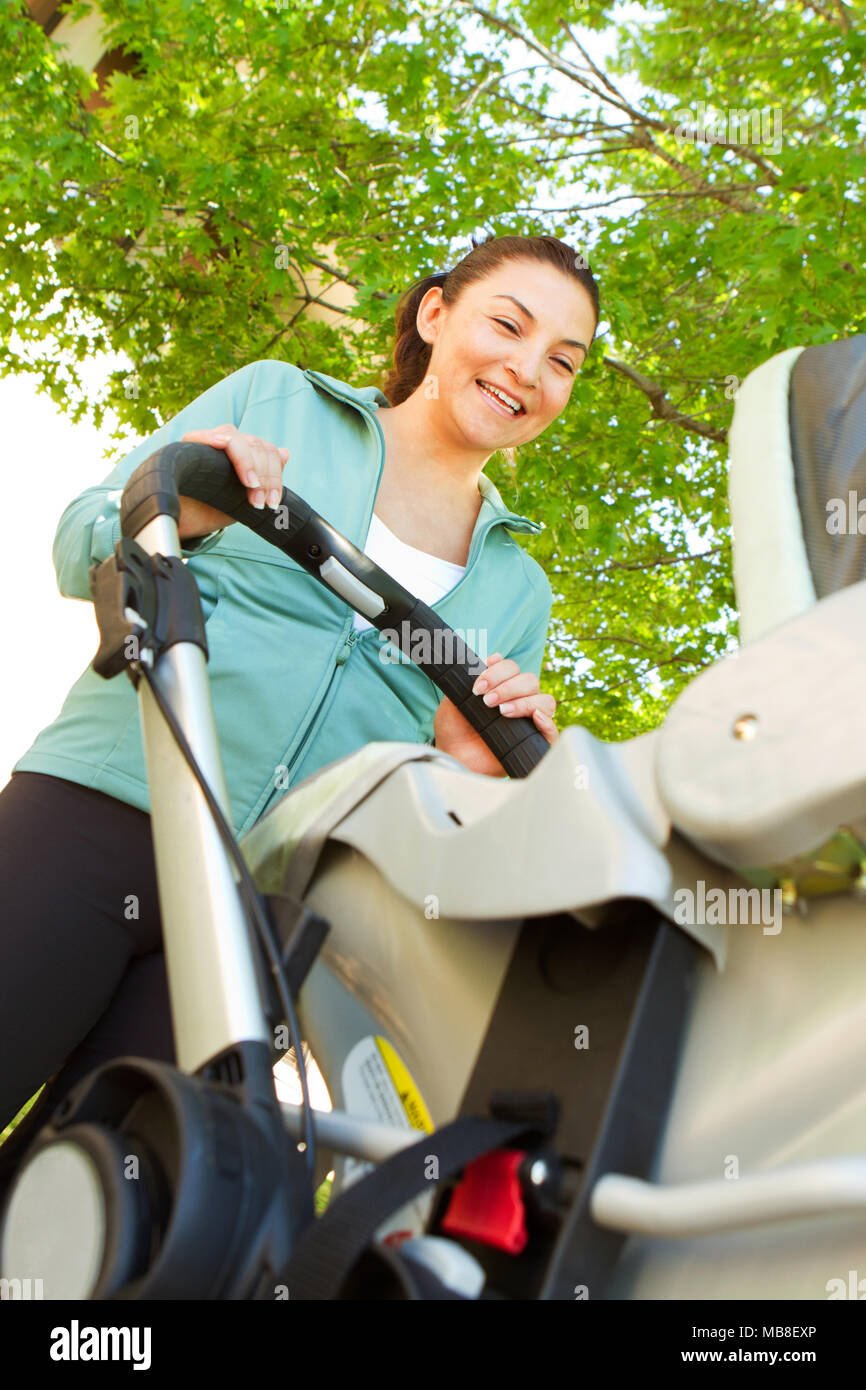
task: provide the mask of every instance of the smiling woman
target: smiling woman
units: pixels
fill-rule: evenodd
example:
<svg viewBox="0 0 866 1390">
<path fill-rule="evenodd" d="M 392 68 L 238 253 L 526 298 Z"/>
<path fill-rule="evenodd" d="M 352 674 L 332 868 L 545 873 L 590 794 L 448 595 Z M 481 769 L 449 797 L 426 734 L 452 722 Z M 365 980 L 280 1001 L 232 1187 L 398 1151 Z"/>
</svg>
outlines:
<svg viewBox="0 0 866 1390">
<path fill-rule="evenodd" d="M 599 321 L 599 289 L 584 256 L 554 236 L 496 236 L 478 244 L 450 271 L 439 271 L 416 282 L 403 296 L 397 307 L 394 364 L 381 389 L 395 408 L 412 399 L 412 412 L 391 411 L 389 419 L 400 420 L 405 437 L 414 436 L 414 426 L 436 421 L 444 396 L 474 355 L 479 369 L 463 385 L 471 385 L 500 417 L 526 421 L 526 426 L 480 455 L 479 469 L 497 448 L 513 466 L 515 448 L 538 436 L 567 405 L 574 378 L 585 361 Z"/>
<path fill-rule="evenodd" d="M 51 549 L 61 594 L 90 601 L 92 567 L 111 557 L 120 538 L 119 499 L 134 470 L 164 446 L 194 437 L 224 449 L 253 491 L 283 482 L 443 618 L 443 630 L 479 633 L 477 694 L 507 718 L 528 717 L 548 744 L 557 738 L 554 697 L 539 688 L 552 601 L 550 580 L 511 532 L 538 532 L 540 524 L 509 510 L 482 469 L 493 453 L 535 438 L 563 411 L 598 324 L 598 289 L 580 257 L 553 237 L 506 237 L 476 246 L 449 275 L 427 277 L 410 290 L 398 313 L 394 366 L 383 389 L 353 384 L 277 358 L 252 362 L 213 385 L 67 504 Z M 126 680 L 103 680 L 89 665 L 70 690 L 60 712 L 18 759 L 0 796 L 0 961 L 4 1062 L 0 1072 L 0 1131 L 45 1082 L 39 1103 L 0 1148 L 0 1201 L 22 1151 L 45 1116 L 90 1069 L 119 1055 L 175 1060 L 151 824 L 149 788 L 136 692 Z M 506 771 L 460 711 L 413 661 L 384 661 L 370 624 L 357 623 L 350 607 L 295 564 L 284 563 L 254 533 L 223 518 L 212 533 L 184 535 L 180 550 L 207 608 L 208 673 L 234 828 L 241 837 L 285 790 L 374 740 L 432 743 L 473 773 L 502 777 Z"/>
<path fill-rule="evenodd" d="M 566 408 L 577 372 L 585 360 L 599 321 L 599 292 L 583 255 L 552 236 L 508 237 L 478 243 L 453 269 L 420 279 L 397 304 L 394 364 L 382 388 L 392 407 L 377 414 L 386 443 L 386 457 L 374 512 L 398 539 L 452 565 L 467 565 L 482 503 L 481 472 L 496 450 L 512 460 L 515 448 L 539 436 Z M 500 659 L 487 669 L 487 703 L 498 703 L 506 717 L 530 717 L 549 743 L 557 738 L 554 697 L 541 693 L 537 676 L 520 668 L 513 659 Z M 435 743 L 472 770 L 495 776 L 503 773 L 484 742 L 447 698 L 441 700 L 434 725 Z"/>
<path fill-rule="evenodd" d="M 539 436 L 567 406 L 576 374 L 585 360 L 600 317 L 598 287 L 582 256 L 555 237 L 496 237 L 473 247 L 454 269 L 422 278 L 406 292 L 397 307 L 393 366 L 382 388 L 393 408 L 378 415 L 387 444 L 386 463 L 375 512 L 401 539 L 453 563 L 464 563 L 480 506 L 480 474 L 491 455 L 499 450 L 513 466 L 515 448 Z"/>
</svg>

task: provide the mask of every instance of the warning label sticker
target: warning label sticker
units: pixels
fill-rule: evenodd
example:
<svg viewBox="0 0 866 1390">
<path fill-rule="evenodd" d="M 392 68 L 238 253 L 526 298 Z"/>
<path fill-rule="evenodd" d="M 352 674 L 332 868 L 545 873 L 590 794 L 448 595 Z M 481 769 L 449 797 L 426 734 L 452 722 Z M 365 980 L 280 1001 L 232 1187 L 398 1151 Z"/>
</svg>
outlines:
<svg viewBox="0 0 866 1390">
<path fill-rule="evenodd" d="M 351 1115 L 403 1129 L 416 1129 L 432 1133 L 434 1125 L 413 1078 L 397 1052 L 384 1037 L 369 1035 L 355 1044 L 344 1062 L 342 1078 L 345 1111 Z M 378 1239 L 383 1240 L 390 1235 L 394 1239 L 423 1234 L 435 1193 L 431 1183 L 431 1192 L 416 1199 L 391 1217 L 377 1232 Z M 344 1162 L 344 1186 L 348 1186 L 374 1166 L 365 1161 L 347 1158 Z"/>
</svg>

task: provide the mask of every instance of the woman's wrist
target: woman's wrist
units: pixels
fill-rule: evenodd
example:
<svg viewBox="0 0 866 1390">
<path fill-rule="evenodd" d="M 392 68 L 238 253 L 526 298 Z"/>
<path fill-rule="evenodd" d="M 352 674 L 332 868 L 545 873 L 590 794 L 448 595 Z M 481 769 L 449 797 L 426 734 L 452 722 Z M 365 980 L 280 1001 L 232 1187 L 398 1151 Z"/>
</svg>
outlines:
<svg viewBox="0 0 866 1390">
<path fill-rule="evenodd" d="M 180 507 L 180 516 L 178 520 L 178 534 L 181 541 L 203 538 L 231 524 L 232 518 L 212 507 L 188 496 L 179 495 Z"/>
</svg>

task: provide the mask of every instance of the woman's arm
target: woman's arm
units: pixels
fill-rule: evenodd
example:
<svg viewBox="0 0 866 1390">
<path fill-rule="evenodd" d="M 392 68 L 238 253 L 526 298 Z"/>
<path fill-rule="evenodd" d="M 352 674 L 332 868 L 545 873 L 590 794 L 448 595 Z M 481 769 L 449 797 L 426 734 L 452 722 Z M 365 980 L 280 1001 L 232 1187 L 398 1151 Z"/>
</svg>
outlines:
<svg viewBox="0 0 866 1390">
<path fill-rule="evenodd" d="M 527 599 L 527 608 L 536 612 L 535 620 L 511 646 L 510 658 L 506 660 L 499 651 L 482 658 L 487 669 L 478 673 L 472 691 L 482 695 L 488 705 L 501 707 L 504 717 L 530 717 L 550 745 L 560 736 L 554 720 L 556 702 L 553 696 L 540 690 L 539 677 L 543 667 L 553 601 L 551 584 L 541 566 L 524 554 L 532 597 Z M 446 697 L 440 702 L 434 717 L 434 744 L 474 771 L 490 776 L 503 777 L 509 775 L 479 735 Z"/>
<path fill-rule="evenodd" d="M 165 445 L 179 441 L 184 433 L 230 419 L 242 420 L 258 363 L 252 363 L 211 387 L 128 453 L 101 482 L 84 490 L 67 505 L 60 518 L 54 538 L 52 554 L 60 592 L 63 596 L 91 600 L 89 567 L 108 558 L 121 538 L 119 504 L 124 486 L 139 464 Z M 183 555 L 199 554 L 215 545 L 223 533 L 219 531 L 188 547 L 181 546 Z M 187 520 L 202 522 L 203 517 L 191 517 L 188 511 Z"/>
<path fill-rule="evenodd" d="M 504 717 L 531 717 L 536 727 L 551 746 L 560 736 L 553 718 L 557 703 L 552 695 L 540 691 L 538 677 L 530 671 L 521 672 L 516 660 L 503 658 L 497 651 L 489 658 L 486 669 L 476 680 L 472 693 L 482 694 L 487 705 L 499 707 Z M 507 777 L 505 769 L 476 731 L 448 698 L 444 696 L 434 718 L 435 746 L 455 758 L 474 772 L 495 777 Z"/>
<path fill-rule="evenodd" d="M 282 474 L 290 450 L 275 445 L 259 436 L 238 430 L 232 423 L 219 426 L 187 431 L 182 437 L 182 441 L 197 442 L 224 449 L 239 479 L 248 490 L 248 500 L 253 507 L 264 508 L 265 504 L 276 506 L 282 497 Z M 181 510 L 178 526 L 180 539 L 202 535 L 234 524 L 234 517 L 196 499 L 179 494 Z"/>
</svg>

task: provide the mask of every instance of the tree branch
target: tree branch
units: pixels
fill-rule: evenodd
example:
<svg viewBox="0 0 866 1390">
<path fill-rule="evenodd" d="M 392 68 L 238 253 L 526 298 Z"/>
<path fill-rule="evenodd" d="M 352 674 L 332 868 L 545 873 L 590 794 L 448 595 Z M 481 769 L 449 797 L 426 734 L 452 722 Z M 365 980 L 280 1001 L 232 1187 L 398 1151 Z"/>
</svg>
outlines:
<svg viewBox="0 0 866 1390">
<path fill-rule="evenodd" d="M 816 0 L 800 0 L 802 7 L 807 10 L 811 10 L 832 24 L 838 27 L 846 34 L 850 32 L 853 27 L 850 16 L 851 8 L 841 0 L 833 0 L 833 7 L 836 13 L 831 13 L 826 6 L 821 4 Z"/>
<path fill-rule="evenodd" d="M 659 383 L 644 376 L 634 368 L 625 363 L 609 357 L 603 357 L 602 362 L 619 372 L 640 389 L 647 397 L 651 404 L 653 416 L 680 425 L 684 431 L 702 436 L 720 444 L 726 443 L 727 430 L 721 430 L 679 412 L 667 398 L 664 387 Z"/>
<path fill-rule="evenodd" d="M 728 547 L 722 545 L 699 552 L 686 552 L 678 555 L 661 557 L 652 560 L 631 562 L 625 562 L 609 559 L 604 565 L 592 568 L 588 567 L 582 568 L 578 566 L 571 572 L 586 575 L 596 575 L 603 574 L 609 569 L 632 570 L 641 570 L 650 569 L 662 566 L 702 559 L 714 554 L 721 553 Z"/>
</svg>

